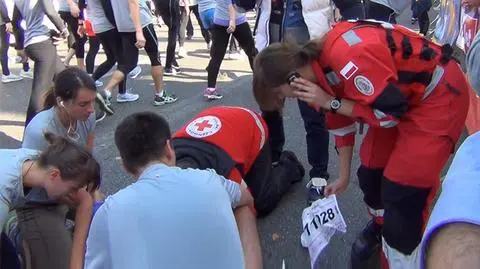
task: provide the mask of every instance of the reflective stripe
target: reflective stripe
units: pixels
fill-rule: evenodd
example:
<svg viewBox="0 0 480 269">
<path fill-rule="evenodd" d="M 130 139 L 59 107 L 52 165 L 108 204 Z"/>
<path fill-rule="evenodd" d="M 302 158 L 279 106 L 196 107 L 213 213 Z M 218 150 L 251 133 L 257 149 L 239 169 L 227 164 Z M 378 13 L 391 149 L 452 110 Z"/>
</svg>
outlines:
<svg viewBox="0 0 480 269">
<path fill-rule="evenodd" d="M 407 255 L 392 247 L 388 245 L 384 237 L 382 237 L 382 250 L 385 256 L 388 261 L 388 268 L 391 269 L 417 268 L 420 268 L 421 259 L 420 254 L 420 246 L 423 244 L 420 244 L 415 248 L 411 254 Z"/>
<path fill-rule="evenodd" d="M 341 35 L 344 40 L 350 47 L 360 43 L 362 42 L 362 39 L 352 30 L 350 30 Z"/>
<path fill-rule="evenodd" d="M 331 71 L 333 72 L 330 72 L 326 73 L 326 77 L 329 83 L 333 86 L 337 85 L 341 83 L 341 81 L 335 72 Z"/>
<path fill-rule="evenodd" d="M 380 126 L 384 128 L 390 128 L 395 126 L 399 123 L 398 122 L 393 120 L 390 120 L 386 121 L 382 121 L 380 122 Z"/>
<path fill-rule="evenodd" d="M 378 210 L 368 207 L 367 207 L 369 214 L 375 217 L 383 217 L 384 213 L 384 209 L 376 209 Z"/>
<path fill-rule="evenodd" d="M 387 115 L 383 112 L 379 110 L 375 109 L 373 109 L 374 114 L 376 118 L 380 120 L 381 119 L 387 117 Z"/>
<path fill-rule="evenodd" d="M 329 132 L 336 136 L 344 136 L 350 133 L 355 133 L 356 131 L 356 125 L 355 123 L 348 126 L 342 128 L 336 129 L 330 129 Z"/>
<path fill-rule="evenodd" d="M 430 84 L 429 83 L 425 89 L 424 96 L 422 97 L 422 101 L 426 99 L 433 91 L 438 85 L 443 76 L 445 71 L 443 67 L 441 66 L 437 66 L 433 72 Z"/>
<path fill-rule="evenodd" d="M 263 147 L 265 143 L 266 139 L 266 134 L 265 129 L 258 115 L 252 111 L 248 109 L 241 107 L 234 107 L 240 109 L 241 109 L 247 112 L 254 118 L 255 122 L 261 133 L 261 139 L 259 147 L 259 149 L 260 151 Z"/>
</svg>

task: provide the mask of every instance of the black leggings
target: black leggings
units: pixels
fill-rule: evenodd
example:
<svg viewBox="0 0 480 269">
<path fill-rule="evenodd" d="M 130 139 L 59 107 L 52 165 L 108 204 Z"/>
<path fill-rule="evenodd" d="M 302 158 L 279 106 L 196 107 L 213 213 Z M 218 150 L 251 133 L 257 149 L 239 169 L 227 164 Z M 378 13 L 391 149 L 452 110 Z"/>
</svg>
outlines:
<svg viewBox="0 0 480 269">
<path fill-rule="evenodd" d="M 127 33 L 120 33 L 122 41 L 123 53 L 125 60 L 125 64 L 119 67 L 119 70 L 123 72 L 125 76 L 134 69 L 138 63 L 139 51 L 135 45 L 136 41 L 136 37 L 135 32 L 129 32 Z M 152 67 L 161 66 L 160 56 L 158 49 L 158 40 L 154 28 L 153 23 L 143 27 L 143 33 L 146 40 L 145 46 L 144 48 L 150 60 Z"/>
<path fill-rule="evenodd" d="M 10 71 L 8 65 L 8 51 L 9 45 L 10 35 L 6 30 L 6 26 L 1 24 L 0 29 L 0 51 L 1 49 L 0 55 L 0 59 L 2 71 L 3 75 L 10 75 Z"/>
<path fill-rule="evenodd" d="M 95 81 L 99 79 L 105 75 L 117 62 L 119 67 L 124 64 L 124 59 L 122 51 L 122 41 L 120 35 L 116 29 L 113 29 L 108 31 L 96 34 L 102 46 L 106 56 L 106 60 L 96 68 L 92 76 Z M 118 86 L 118 92 L 123 95 L 126 91 L 126 77 Z M 88 62 L 87 67 L 88 69 Z"/>
<path fill-rule="evenodd" d="M 85 49 L 84 47 L 87 40 L 86 36 L 80 37 L 77 32 L 78 30 L 78 18 L 73 17 L 70 12 L 68 12 L 60 11 L 59 13 L 60 17 L 64 20 L 68 27 L 70 34 L 68 39 L 68 43 L 69 47 L 75 50 L 75 54 L 77 59 L 83 59 L 85 56 Z"/>
<path fill-rule="evenodd" d="M 57 53 L 56 48 L 50 39 L 45 41 L 28 45 L 25 49 L 26 55 L 34 61 L 34 73 L 32 85 L 32 90 L 27 112 L 27 114 L 25 126 L 26 126 L 41 108 L 40 102 L 44 92 L 52 85 L 55 74 L 56 75 L 64 69 L 65 69 L 65 65 L 61 61 Z"/>
<path fill-rule="evenodd" d="M 178 0 L 155 0 L 155 5 L 157 11 L 168 28 L 168 39 L 166 55 L 166 59 L 165 68 L 170 69 L 172 66 L 172 64 L 178 66 L 178 64 L 175 58 L 175 53 L 177 38 L 179 32 L 180 24 L 180 9 L 179 5 Z"/>
<path fill-rule="evenodd" d="M 227 33 L 227 27 L 214 24 L 211 29 L 212 37 L 212 46 L 210 52 L 211 58 L 207 68 L 208 74 L 208 88 L 215 88 L 218 74 L 221 64 L 225 55 L 231 34 Z M 239 25 L 237 25 L 233 35 L 247 55 L 249 60 L 250 66 L 253 71 L 253 62 L 257 52 L 250 27 L 247 21 Z"/>
<path fill-rule="evenodd" d="M 208 31 L 209 30 L 204 29 L 203 25 L 201 21 L 198 9 L 198 5 L 193 5 L 195 6 L 190 6 L 190 13 L 188 14 L 186 13 L 185 8 L 181 7 L 181 16 L 179 34 L 179 45 L 182 46 L 184 45 L 186 37 L 187 27 L 190 22 L 191 25 L 190 14 L 192 11 L 197 19 L 199 26 L 200 26 L 202 35 L 206 43 L 210 43 L 210 35 Z"/>
<path fill-rule="evenodd" d="M 90 36 L 92 37 L 88 37 L 89 45 L 89 51 L 87 52 L 86 59 L 86 70 L 88 74 L 92 74 L 94 71 L 95 63 L 95 59 L 100 47 L 100 41 L 98 37 L 96 36 Z"/>
</svg>

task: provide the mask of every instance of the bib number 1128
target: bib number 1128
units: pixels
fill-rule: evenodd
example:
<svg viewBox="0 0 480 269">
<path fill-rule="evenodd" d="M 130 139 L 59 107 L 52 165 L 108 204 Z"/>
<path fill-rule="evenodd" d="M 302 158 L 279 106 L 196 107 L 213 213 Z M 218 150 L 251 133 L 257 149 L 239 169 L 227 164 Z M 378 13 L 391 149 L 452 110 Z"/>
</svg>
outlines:
<svg viewBox="0 0 480 269">
<path fill-rule="evenodd" d="M 314 218 L 312 219 L 311 223 L 315 229 L 316 229 L 320 228 L 318 227 L 325 224 L 331 221 L 335 218 L 335 214 L 333 210 L 334 209 L 329 208 L 328 210 L 318 213 L 320 214 L 315 214 Z M 304 230 L 306 230 L 308 235 L 310 236 L 311 235 L 310 228 L 309 230 L 310 223 L 308 223 L 304 226 Z"/>
</svg>

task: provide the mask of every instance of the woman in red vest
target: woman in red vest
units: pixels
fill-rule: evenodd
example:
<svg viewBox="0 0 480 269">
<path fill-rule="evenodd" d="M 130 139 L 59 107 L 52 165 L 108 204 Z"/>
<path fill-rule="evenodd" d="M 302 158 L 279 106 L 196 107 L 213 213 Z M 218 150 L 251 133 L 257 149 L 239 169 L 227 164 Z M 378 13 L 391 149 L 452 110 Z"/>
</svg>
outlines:
<svg viewBox="0 0 480 269">
<path fill-rule="evenodd" d="M 327 126 L 336 139 L 336 144 L 340 157 L 340 168 L 339 179 L 324 190 L 326 195 L 343 192 L 348 186 L 355 133 L 358 125 L 368 124 L 369 128 L 363 140 L 360 153 L 361 163 L 357 173 L 368 209 L 373 218 L 354 243 L 352 250 L 352 268 L 356 268 L 369 258 L 379 244 L 383 245 L 384 268 L 415 268 L 417 253 L 430 203 L 438 190 L 440 173 L 452 152 L 463 128 L 469 104 L 468 85 L 458 64 L 451 59 L 452 49 L 448 46 L 440 47 L 404 27 L 375 21 L 350 21 L 337 24 L 322 40 L 313 41 L 302 47 L 290 44 L 275 44 L 262 51 L 256 58 L 254 69 L 254 94 L 261 108 L 280 108 L 285 97 L 299 98 L 316 108 L 327 110 Z"/>
</svg>

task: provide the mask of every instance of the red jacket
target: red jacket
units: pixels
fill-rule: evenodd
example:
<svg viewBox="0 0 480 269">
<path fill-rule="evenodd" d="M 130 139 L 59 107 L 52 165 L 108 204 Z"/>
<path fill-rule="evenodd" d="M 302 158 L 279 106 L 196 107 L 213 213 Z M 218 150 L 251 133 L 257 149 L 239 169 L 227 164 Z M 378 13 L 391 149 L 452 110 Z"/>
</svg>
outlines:
<svg viewBox="0 0 480 269">
<path fill-rule="evenodd" d="M 337 147 L 353 145 L 356 128 L 355 120 L 366 123 L 373 127 L 380 127 L 389 128 L 395 126 L 410 107 L 420 105 L 425 98 L 429 95 L 443 75 L 441 65 L 451 58 L 451 48 L 446 46 L 442 47 L 425 39 L 416 33 L 402 26 L 370 21 L 351 21 L 338 23 L 326 36 L 321 54 L 312 64 L 320 86 L 335 97 L 356 101 L 353 113 L 354 119 L 332 113 L 327 113 L 327 124 L 330 131 L 335 135 Z"/>
<path fill-rule="evenodd" d="M 260 151 L 268 140 L 268 130 L 265 122 L 259 114 L 248 109 L 240 107 L 216 106 L 204 110 L 198 114 L 178 131 L 174 134 L 173 138 L 181 138 L 198 139 L 213 144 L 222 149 L 235 161 L 238 167 L 243 167 L 243 171 L 233 171 L 229 178 L 237 180 L 241 179 L 251 168 Z"/>
</svg>

